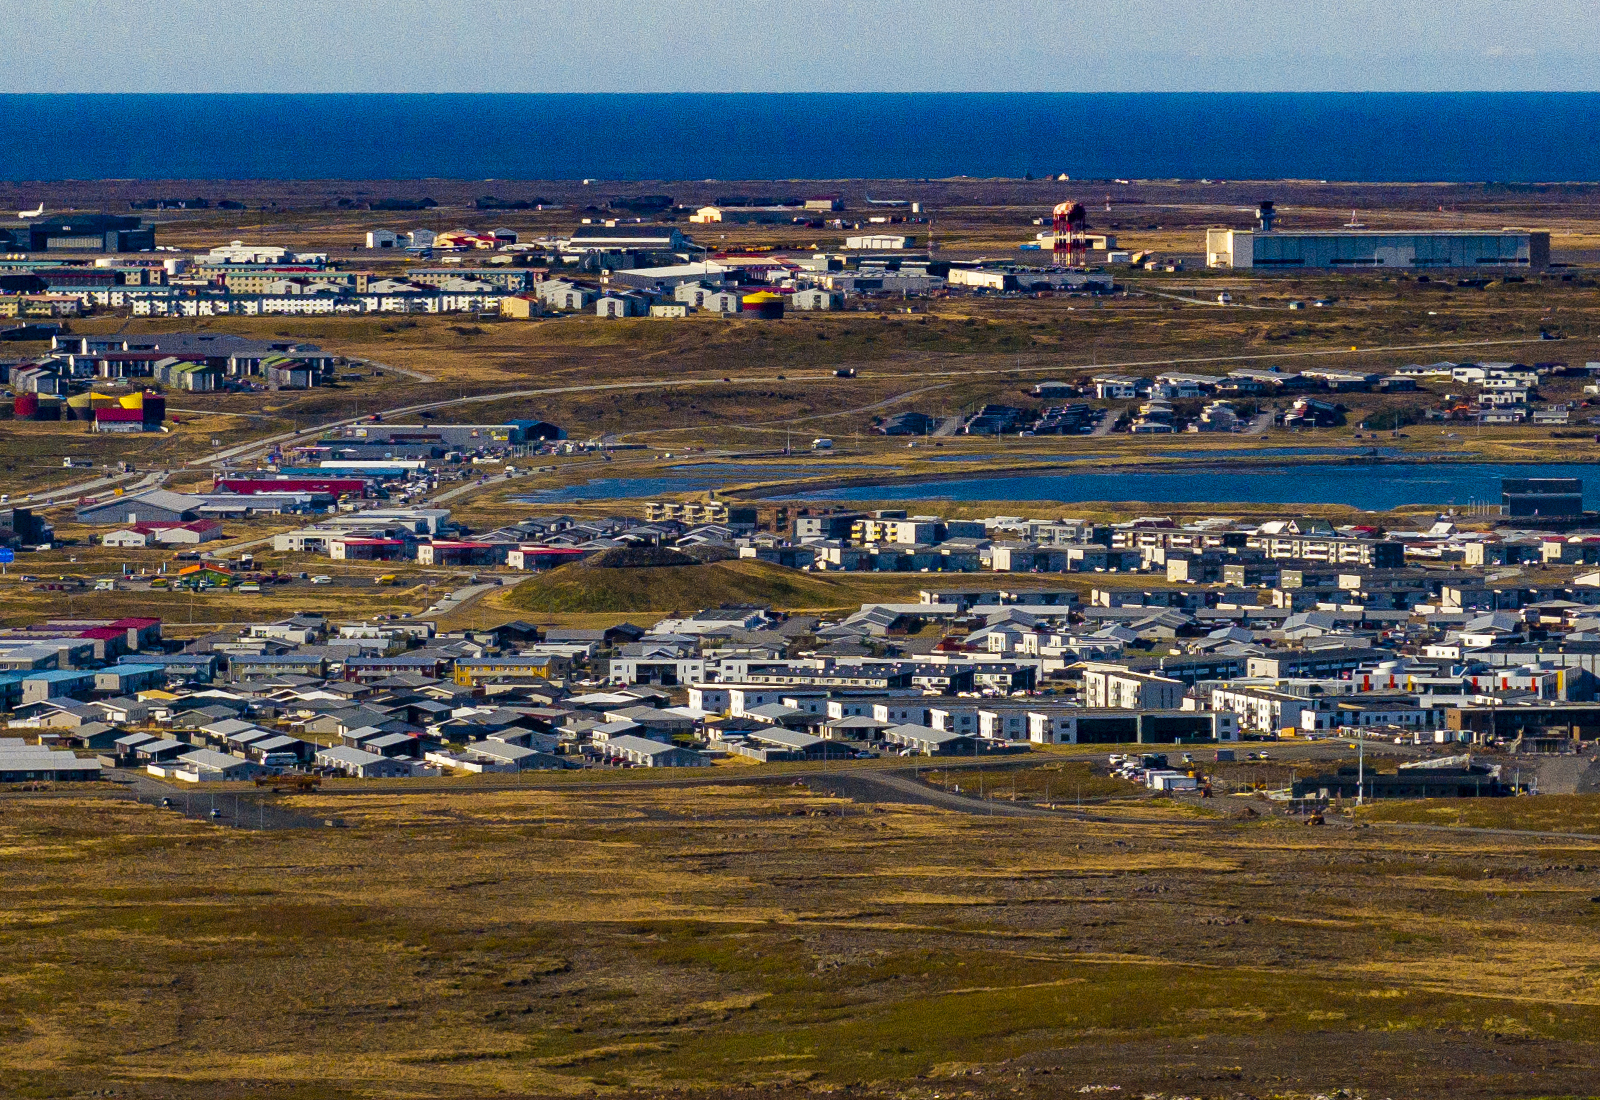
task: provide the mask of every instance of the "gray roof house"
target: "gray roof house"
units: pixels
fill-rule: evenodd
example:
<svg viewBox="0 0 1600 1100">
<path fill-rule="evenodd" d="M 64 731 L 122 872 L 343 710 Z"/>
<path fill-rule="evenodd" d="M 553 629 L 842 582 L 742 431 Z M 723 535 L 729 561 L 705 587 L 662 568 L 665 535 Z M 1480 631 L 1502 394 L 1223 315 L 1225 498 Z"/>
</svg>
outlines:
<svg viewBox="0 0 1600 1100">
<path fill-rule="evenodd" d="M 630 735 L 621 735 L 609 738 L 600 748 L 607 756 L 628 761 L 636 766 L 651 767 L 700 767 L 709 764 L 708 758 L 698 752 Z"/>
<path fill-rule="evenodd" d="M 196 782 L 235 781 L 249 781 L 266 770 L 259 764 L 228 754 L 209 749 L 200 749 L 179 757 L 174 765 L 167 765 L 167 776 Z"/>
</svg>

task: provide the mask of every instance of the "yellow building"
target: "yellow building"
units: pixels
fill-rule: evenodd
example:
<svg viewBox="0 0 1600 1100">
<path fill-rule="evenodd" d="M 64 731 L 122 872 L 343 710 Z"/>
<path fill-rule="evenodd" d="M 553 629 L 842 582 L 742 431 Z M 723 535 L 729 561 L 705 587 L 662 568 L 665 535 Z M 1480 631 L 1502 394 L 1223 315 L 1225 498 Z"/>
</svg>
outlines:
<svg viewBox="0 0 1600 1100">
<path fill-rule="evenodd" d="M 57 317 L 82 315 L 83 305 L 80 299 L 71 295 L 41 293 L 37 294 L 0 295 L 0 317 L 16 318 L 23 317 Z"/>
<path fill-rule="evenodd" d="M 562 675 L 571 664 L 562 657 L 497 657 L 455 661 L 453 677 L 455 683 L 462 686 L 474 687 L 484 682 L 495 681 L 540 679 L 545 680 Z"/>
</svg>

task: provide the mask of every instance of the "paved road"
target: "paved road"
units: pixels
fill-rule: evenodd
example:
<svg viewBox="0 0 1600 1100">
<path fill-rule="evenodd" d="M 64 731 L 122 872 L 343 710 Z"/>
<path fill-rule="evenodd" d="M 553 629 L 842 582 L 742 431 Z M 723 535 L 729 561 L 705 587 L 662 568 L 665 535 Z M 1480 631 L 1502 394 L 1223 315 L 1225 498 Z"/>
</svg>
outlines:
<svg viewBox="0 0 1600 1100">
<path fill-rule="evenodd" d="M 1146 289 L 1142 289 L 1138 292 L 1148 296 L 1155 296 L 1198 305 L 1206 305 L 1224 308 L 1241 308 L 1261 310 L 1282 309 L 1287 309 L 1286 305 L 1281 307 L 1244 303 L 1223 303 L 1214 298 L 1205 299 Z"/>
<path fill-rule="evenodd" d="M 476 478 L 470 479 L 452 488 L 437 493 L 429 499 L 429 503 L 438 504 L 479 491 L 486 491 L 495 486 L 536 476 L 538 471 L 534 469 L 518 466 L 518 474 L 508 475 L 503 473 L 490 475 L 480 480 Z"/>
<path fill-rule="evenodd" d="M 893 772 L 862 772 L 817 777 L 806 781 L 812 790 L 858 802 L 886 802 L 926 806 L 951 811 L 989 816 L 1020 817 L 1061 817 L 1061 813 L 1028 804 L 983 800 L 937 788 L 921 782 L 912 775 Z"/>
<path fill-rule="evenodd" d="M 425 611 L 414 616 L 413 619 L 432 620 L 446 616 L 462 609 L 488 592 L 500 587 L 498 584 L 478 584 L 464 587 L 451 592 Z"/>
<path fill-rule="evenodd" d="M 376 370 L 398 374 L 423 382 L 432 382 L 437 381 L 433 376 L 420 372 L 383 363 L 368 359 L 351 358 L 346 361 L 352 365 L 360 365 Z"/>
<path fill-rule="evenodd" d="M 165 784 L 144 772 L 118 772 L 111 779 L 117 788 L 115 797 L 125 797 L 193 819 L 238 828 L 253 829 L 311 828 L 324 826 L 323 819 L 288 809 L 277 803 L 269 789 L 257 788 L 253 785 L 239 785 L 237 790 L 220 791 L 185 789 L 182 784 Z"/>
<path fill-rule="evenodd" d="M 149 471 L 142 474 L 137 473 L 102 475 L 92 480 L 19 497 L 16 503 L 45 504 L 99 493 L 135 478 L 139 479 L 133 485 L 123 485 L 126 493 L 157 486 L 165 480 L 166 471 Z"/>
</svg>

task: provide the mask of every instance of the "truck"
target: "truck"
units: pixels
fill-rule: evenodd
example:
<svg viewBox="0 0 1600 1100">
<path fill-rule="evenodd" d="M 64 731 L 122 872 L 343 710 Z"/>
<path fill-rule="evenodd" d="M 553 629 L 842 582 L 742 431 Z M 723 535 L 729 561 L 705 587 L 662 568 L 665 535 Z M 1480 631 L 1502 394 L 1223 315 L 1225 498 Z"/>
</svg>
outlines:
<svg viewBox="0 0 1600 1100">
<path fill-rule="evenodd" d="M 813 450 L 818 451 L 831 450 L 833 447 L 833 441 L 829 438 L 820 437 L 813 439 L 811 446 Z"/>
</svg>

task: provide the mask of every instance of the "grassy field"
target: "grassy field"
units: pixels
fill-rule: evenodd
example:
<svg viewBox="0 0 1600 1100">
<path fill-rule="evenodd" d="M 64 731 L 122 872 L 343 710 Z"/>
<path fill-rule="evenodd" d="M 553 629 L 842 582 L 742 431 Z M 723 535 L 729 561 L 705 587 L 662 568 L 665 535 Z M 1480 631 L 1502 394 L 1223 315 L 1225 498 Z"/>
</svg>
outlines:
<svg viewBox="0 0 1600 1100">
<path fill-rule="evenodd" d="M 771 323 L 699 315 L 685 320 L 603 321 L 588 315 L 536 322 L 463 321 L 459 318 L 239 318 L 201 322 L 199 327 L 259 337 L 295 336 L 340 353 L 411 372 L 390 372 L 308 394 L 174 396 L 176 408 L 270 419 L 274 428 L 447 397 L 482 397 L 461 409 L 476 420 L 543 415 L 585 436 L 611 432 L 670 443 L 771 444 L 791 421 L 803 420 L 835 435 L 869 431 L 872 416 L 909 407 L 944 416 L 983 402 L 1021 402 L 1032 383 L 1047 378 L 1076 378 L 1123 363 L 1143 372 L 1175 367 L 1223 373 L 1232 365 L 1348 365 L 1374 369 L 1441 358 L 1591 358 L 1600 353 L 1593 289 L 1557 280 L 1450 293 L 1371 275 L 1290 279 L 1235 273 L 1227 281 L 1240 307 L 1226 310 L 1180 299 L 1215 292 L 1216 275 L 1127 275 L 1128 296 L 1109 299 L 953 300 L 915 304 L 915 315 L 887 302 L 847 313 L 798 315 Z M 1347 401 L 1360 413 L 1433 404 L 1439 394 L 1357 396 Z M 193 322 L 107 319 L 74 322 L 83 332 L 125 328 L 131 333 L 196 327 Z M 1288 313 L 1288 297 L 1336 296 L 1335 309 Z M 1539 327 L 1558 323 L 1572 339 L 1561 345 L 1539 346 Z M 1426 345 L 1531 339 L 1531 344 L 1428 350 Z M 584 389 L 633 382 L 675 388 L 648 390 Z M 1548 438 L 1548 434 L 1505 428 L 1495 438 Z M 841 365 L 858 367 L 858 378 L 837 381 L 830 372 Z"/>
<path fill-rule="evenodd" d="M 853 609 L 865 602 L 915 602 L 922 589 L 1074 588 L 1083 585 L 1082 579 L 1059 576 L 1017 578 L 999 574 L 870 574 L 808 573 L 753 560 L 735 560 L 702 565 L 620 569 L 591 567 L 584 563 L 562 567 L 521 582 L 504 597 L 490 596 L 496 606 L 535 612 L 585 613 L 637 611 L 688 611 L 724 603 L 755 602 L 787 610 Z"/>
<path fill-rule="evenodd" d="M 1600 798 L 1588 795 L 1542 795 L 1536 798 L 1477 800 L 1437 800 L 1378 803 L 1362 808 L 1357 815 L 1362 821 L 1543 832 L 1600 834 Z"/>
<path fill-rule="evenodd" d="M 1510 839 L 1172 818 L 1127 825 L 960 815 L 901 806 L 848 804 L 794 787 L 598 785 L 559 790 L 296 797 L 303 811 L 344 820 L 345 830 L 233 832 L 117 801 L 8 798 L 0 807 L 7 873 L 0 881 L 0 956 L 11 979 L 0 984 L 0 1072 L 8 1095 L 49 1097 L 99 1091 L 154 1097 L 802 1096 L 843 1090 L 854 1096 L 1050 1097 L 1095 1090 L 1199 1096 L 1355 1094 L 1438 1098 L 1591 1095 L 1600 1027 L 1600 908 L 1589 902 L 1600 841 L 1527 846 Z"/>
</svg>

